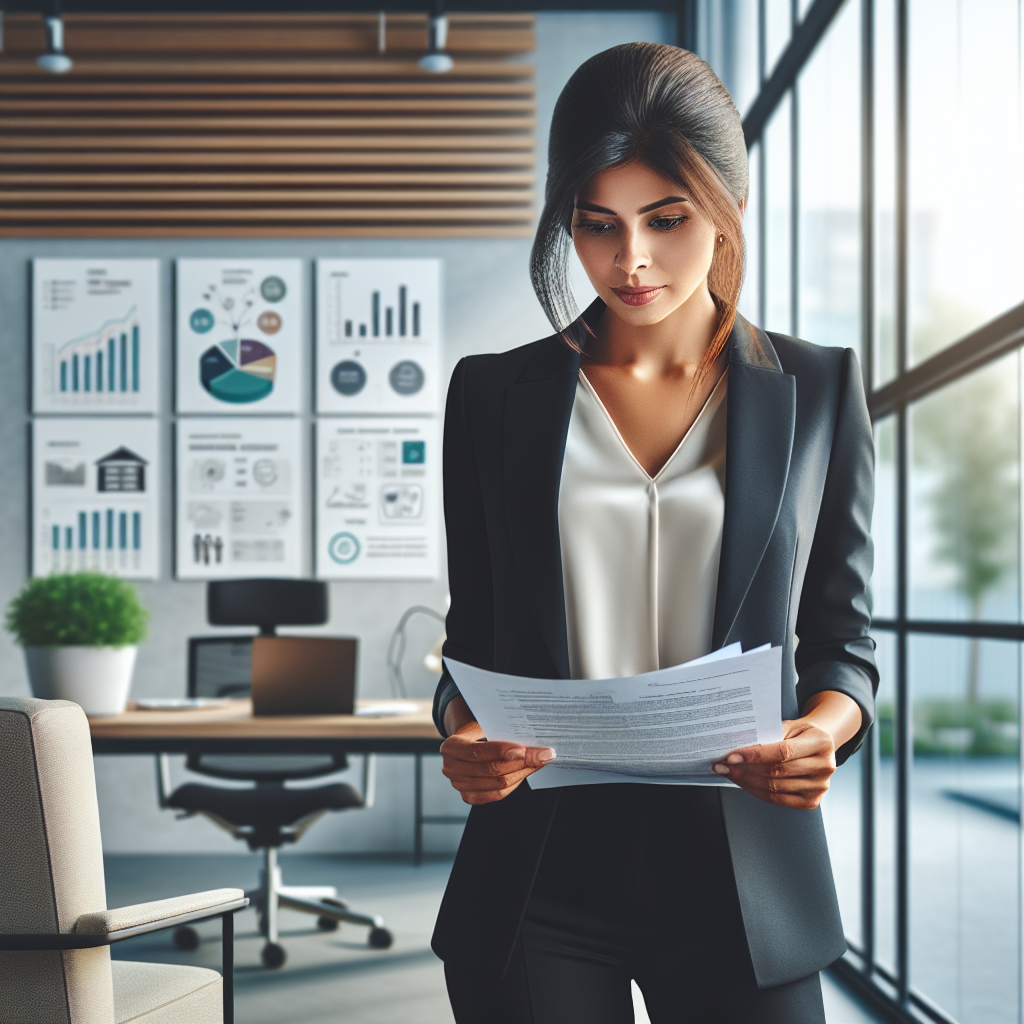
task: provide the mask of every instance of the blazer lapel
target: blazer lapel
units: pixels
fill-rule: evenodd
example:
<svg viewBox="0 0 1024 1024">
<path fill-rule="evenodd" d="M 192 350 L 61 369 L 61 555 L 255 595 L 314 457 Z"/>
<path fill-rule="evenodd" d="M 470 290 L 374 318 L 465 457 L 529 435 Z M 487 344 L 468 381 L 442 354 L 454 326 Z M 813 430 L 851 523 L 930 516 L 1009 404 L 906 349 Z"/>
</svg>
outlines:
<svg viewBox="0 0 1024 1024">
<path fill-rule="evenodd" d="M 579 355 L 554 338 L 540 350 L 519 381 L 509 387 L 506 398 L 503 439 L 506 507 L 509 533 L 524 584 L 540 630 L 559 675 L 566 680 L 570 676 L 558 520 L 558 495 L 567 434 L 578 379 Z"/>
<path fill-rule="evenodd" d="M 784 373 L 768 337 L 739 316 L 729 341 L 729 364 L 725 511 L 713 634 L 713 650 L 738 638 L 729 635 L 776 524 L 786 487 L 794 436 L 796 404 L 795 377 Z"/>
</svg>

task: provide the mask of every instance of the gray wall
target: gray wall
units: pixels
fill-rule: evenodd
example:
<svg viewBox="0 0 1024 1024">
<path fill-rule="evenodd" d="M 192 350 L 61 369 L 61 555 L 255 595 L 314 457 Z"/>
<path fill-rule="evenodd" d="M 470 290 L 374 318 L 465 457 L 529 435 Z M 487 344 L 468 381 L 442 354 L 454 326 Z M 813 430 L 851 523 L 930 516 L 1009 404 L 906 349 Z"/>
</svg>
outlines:
<svg viewBox="0 0 1024 1024">
<path fill-rule="evenodd" d="M 0 441 L 9 461 L 4 514 L 0 520 L 0 598 L 5 604 L 21 586 L 28 571 L 29 505 L 28 408 L 29 261 L 34 257 L 158 257 L 162 260 L 163 354 L 164 494 L 171 495 L 172 344 L 171 261 L 177 257 L 249 256 L 254 257 L 440 257 L 444 262 L 445 377 L 465 354 L 507 349 L 550 333 L 527 279 L 530 240 L 191 240 L 187 239 L 103 240 L 0 240 Z M 238 851 L 238 843 L 203 819 L 179 821 L 156 807 L 152 759 L 141 757 L 99 757 L 96 763 L 104 846 L 108 852 Z M 589 56 L 617 43 L 637 40 L 674 41 L 674 20 L 654 12 L 541 14 L 537 20 L 538 196 L 542 193 L 548 125 L 557 94 L 572 71 Z M 209 631 L 204 618 L 204 585 L 171 579 L 171 510 L 165 501 L 162 580 L 139 586 L 151 614 L 151 634 L 140 651 L 133 689 L 135 696 L 173 696 L 185 693 L 186 637 Z M 389 696 L 384 651 L 401 611 L 415 603 L 443 610 L 447 583 L 442 579 L 434 583 L 331 583 L 331 620 L 325 631 L 361 637 L 359 684 L 361 697 Z M 377 804 L 373 809 L 327 817 L 301 841 L 305 851 L 402 851 L 411 847 L 412 760 L 406 757 L 379 758 Z M 438 637 L 437 623 L 420 616 L 410 624 L 406 675 L 411 695 L 430 696 L 436 680 L 422 668 L 422 656 Z M 0 694 L 29 693 L 21 653 L 6 633 L 0 635 Z M 436 813 L 457 813 L 462 806 L 431 758 L 426 760 L 426 805 Z M 458 828 L 434 825 L 427 830 L 428 849 L 452 850 L 458 841 Z M 313 323 L 309 264 L 305 279 L 309 321 Z M 180 759 L 174 765 L 176 779 L 182 776 Z"/>
</svg>

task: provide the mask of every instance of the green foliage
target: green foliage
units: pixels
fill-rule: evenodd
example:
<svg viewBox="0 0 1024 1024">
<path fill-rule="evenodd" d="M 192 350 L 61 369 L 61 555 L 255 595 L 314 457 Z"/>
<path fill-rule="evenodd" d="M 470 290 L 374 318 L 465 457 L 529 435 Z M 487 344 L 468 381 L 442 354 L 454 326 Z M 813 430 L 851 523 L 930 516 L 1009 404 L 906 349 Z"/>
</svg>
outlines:
<svg viewBox="0 0 1024 1024">
<path fill-rule="evenodd" d="M 1018 712 L 1014 702 L 1007 700 L 974 700 L 927 699 L 915 702 L 913 727 L 915 756 L 946 756 L 955 755 L 971 757 L 1016 756 L 1019 748 L 1019 729 Z M 877 711 L 877 727 L 879 731 L 879 748 L 881 756 L 891 756 L 894 751 L 894 710 L 891 704 L 879 704 Z"/>
<path fill-rule="evenodd" d="M 8 606 L 6 628 L 14 634 L 19 645 L 30 647 L 81 646 L 109 646 L 120 647 L 137 644 L 145 638 L 148 615 L 134 587 L 122 580 L 96 572 L 80 572 L 71 574 L 57 574 L 30 580 Z"/>
</svg>

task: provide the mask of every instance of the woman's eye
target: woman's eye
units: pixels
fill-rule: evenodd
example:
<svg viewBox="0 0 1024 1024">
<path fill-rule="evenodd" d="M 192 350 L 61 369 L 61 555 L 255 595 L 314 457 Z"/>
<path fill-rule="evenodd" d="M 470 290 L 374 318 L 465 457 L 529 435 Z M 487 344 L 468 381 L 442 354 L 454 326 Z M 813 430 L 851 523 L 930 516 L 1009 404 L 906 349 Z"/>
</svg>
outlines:
<svg viewBox="0 0 1024 1024">
<path fill-rule="evenodd" d="M 649 226 L 656 230 L 663 231 L 667 231 L 673 229 L 688 219 L 685 215 L 680 215 L 675 217 L 659 217 L 652 219 Z"/>
<path fill-rule="evenodd" d="M 600 234 L 612 229 L 615 226 L 608 222 L 594 222 L 582 221 L 575 225 L 576 230 L 585 231 L 592 234 Z"/>
</svg>

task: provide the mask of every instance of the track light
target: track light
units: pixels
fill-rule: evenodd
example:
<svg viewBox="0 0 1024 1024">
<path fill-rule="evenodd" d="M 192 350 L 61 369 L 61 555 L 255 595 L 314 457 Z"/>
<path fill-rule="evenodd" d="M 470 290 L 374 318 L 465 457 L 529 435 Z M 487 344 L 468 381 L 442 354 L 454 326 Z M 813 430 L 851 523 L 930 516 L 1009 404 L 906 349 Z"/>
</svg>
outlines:
<svg viewBox="0 0 1024 1024">
<path fill-rule="evenodd" d="M 428 51 L 418 62 L 418 66 L 423 70 L 430 73 L 444 73 L 450 71 L 454 64 L 452 57 L 444 52 L 447 40 L 448 22 L 445 14 L 442 0 L 436 0 L 433 13 L 429 16 L 428 29 Z"/>
<path fill-rule="evenodd" d="M 44 17 L 46 37 L 47 52 L 39 56 L 36 62 L 39 67 L 46 71 L 56 74 L 64 74 L 72 68 L 73 62 L 64 52 L 64 23 L 59 14 Z"/>
</svg>

